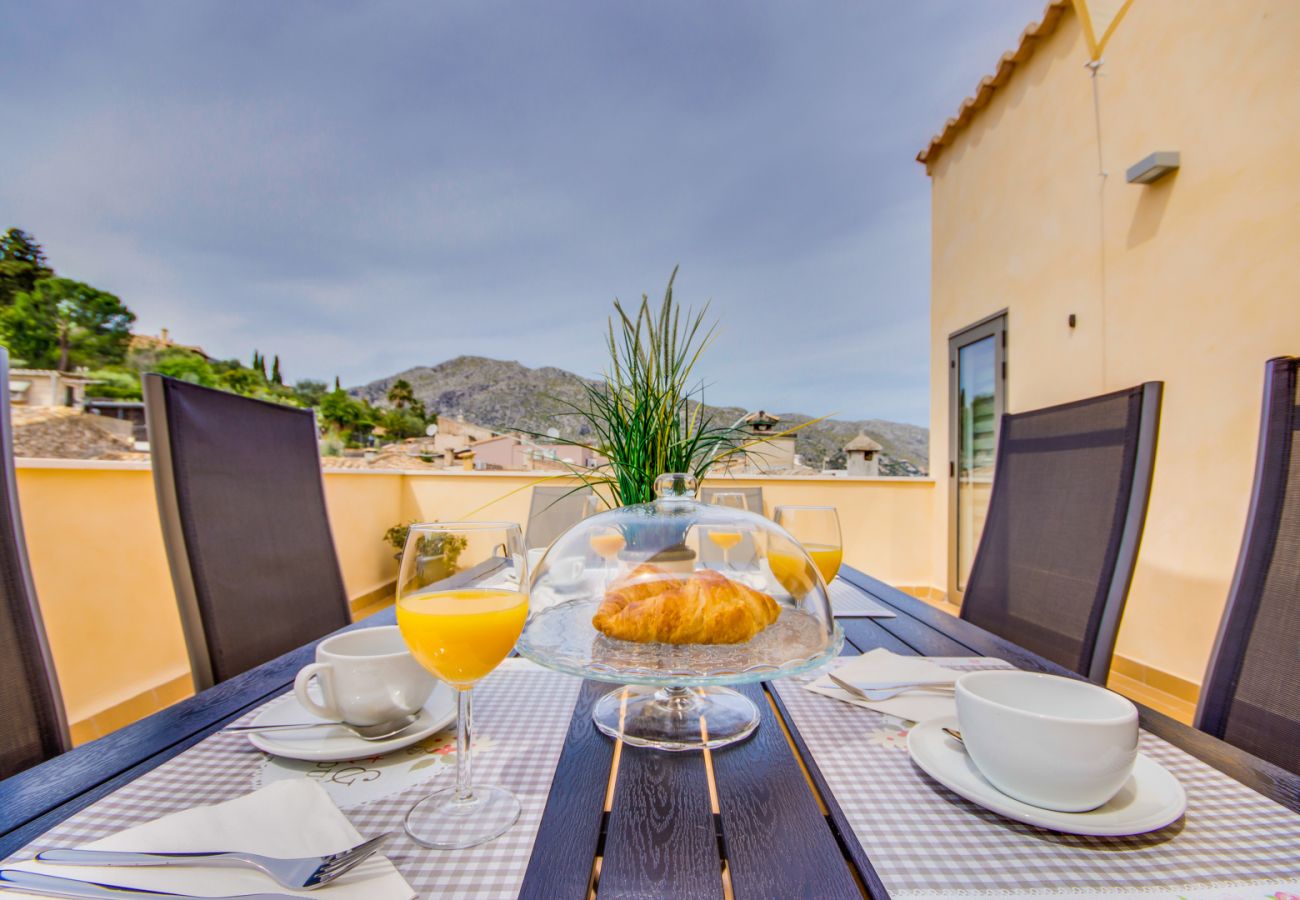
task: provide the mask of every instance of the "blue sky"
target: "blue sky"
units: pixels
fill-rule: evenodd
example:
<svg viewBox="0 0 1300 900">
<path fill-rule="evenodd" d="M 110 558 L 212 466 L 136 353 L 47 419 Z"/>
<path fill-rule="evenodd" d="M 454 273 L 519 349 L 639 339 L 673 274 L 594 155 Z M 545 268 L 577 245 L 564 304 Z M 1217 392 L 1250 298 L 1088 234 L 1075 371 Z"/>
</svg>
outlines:
<svg viewBox="0 0 1300 900">
<path fill-rule="evenodd" d="M 603 362 L 602 331 L 613 298 L 659 297 L 676 263 L 678 300 L 711 306 L 722 327 L 702 367 L 713 403 L 928 422 L 929 183 L 914 156 L 1042 8 L 1044 0 L 828 0 L 824 2 L 292 2 L 0 2 L 0 227 L 21 226 L 37 235 L 60 272 L 115 292 L 137 313 L 141 332 L 169 327 L 175 337 L 226 357 L 279 352 L 288 378 L 341 376 L 348 385 L 467 353 L 598 374 Z"/>
</svg>

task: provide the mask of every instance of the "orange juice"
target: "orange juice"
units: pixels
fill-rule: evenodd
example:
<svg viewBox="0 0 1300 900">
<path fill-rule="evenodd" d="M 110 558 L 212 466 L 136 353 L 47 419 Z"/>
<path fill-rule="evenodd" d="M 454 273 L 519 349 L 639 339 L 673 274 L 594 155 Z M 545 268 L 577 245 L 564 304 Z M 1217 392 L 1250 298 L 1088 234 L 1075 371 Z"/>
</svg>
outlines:
<svg viewBox="0 0 1300 900">
<path fill-rule="evenodd" d="M 607 560 L 612 559 L 624 548 L 626 542 L 622 534 L 612 531 L 592 535 L 589 540 L 590 545 L 595 552 Z"/>
<path fill-rule="evenodd" d="M 796 554 L 777 551 L 769 551 L 767 559 L 774 575 L 779 583 L 795 598 L 802 598 L 812 587 L 812 573 L 804 559 Z"/>
<path fill-rule="evenodd" d="M 404 639 L 417 661 L 438 677 L 456 687 L 464 688 L 488 674 L 510 653 L 524 626 L 528 608 L 527 596 L 516 591 L 485 589 L 460 589 L 418 594 L 401 598 L 397 603 L 397 621 Z"/>
<path fill-rule="evenodd" d="M 804 548 L 808 553 L 825 580 L 829 584 L 835 577 L 842 563 L 842 548 L 836 545 L 805 544 Z"/>
<path fill-rule="evenodd" d="M 707 533 L 711 541 L 725 551 L 733 548 L 740 543 L 742 536 L 740 532 L 736 531 L 723 531 L 711 530 Z"/>
</svg>

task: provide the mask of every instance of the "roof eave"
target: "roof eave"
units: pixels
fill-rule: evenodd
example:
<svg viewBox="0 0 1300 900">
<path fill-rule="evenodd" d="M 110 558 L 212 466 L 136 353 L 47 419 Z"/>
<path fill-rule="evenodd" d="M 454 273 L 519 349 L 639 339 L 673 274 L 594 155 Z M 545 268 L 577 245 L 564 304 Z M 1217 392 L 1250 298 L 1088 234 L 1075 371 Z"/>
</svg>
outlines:
<svg viewBox="0 0 1300 900">
<path fill-rule="evenodd" d="M 932 173 L 932 166 L 944 147 L 952 143 L 957 133 L 968 124 L 976 112 L 987 105 L 994 91 L 1009 80 L 1016 66 L 1025 62 L 1033 53 L 1039 40 L 1048 37 L 1054 32 L 1061 17 L 1070 6 L 1071 0 L 1050 0 L 1045 9 L 1041 20 L 1026 27 L 1021 34 L 1016 48 L 1003 54 L 994 73 L 981 80 L 974 94 L 963 101 L 954 117 L 948 119 L 943 128 L 916 156 L 916 161 L 926 166 L 927 174 Z"/>
</svg>

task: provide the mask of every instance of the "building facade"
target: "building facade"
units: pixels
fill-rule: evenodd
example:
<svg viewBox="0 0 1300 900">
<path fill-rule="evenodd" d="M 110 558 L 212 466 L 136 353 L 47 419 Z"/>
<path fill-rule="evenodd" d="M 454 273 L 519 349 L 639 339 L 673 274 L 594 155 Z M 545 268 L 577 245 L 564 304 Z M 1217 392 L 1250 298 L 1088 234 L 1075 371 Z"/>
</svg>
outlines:
<svg viewBox="0 0 1300 900">
<path fill-rule="evenodd" d="M 1199 684 L 1236 563 L 1253 476 L 1265 360 L 1300 353 L 1300 94 L 1300 5 L 1291 0 L 1142 0 L 1133 5 L 1107 45 L 1095 99 L 1082 28 L 1069 2 L 1054 2 L 920 156 L 932 181 L 931 470 L 936 477 L 933 549 L 936 582 L 958 596 L 986 501 L 998 413 L 1024 411 L 1158 380 L 1166 385 L 1148 521 L 1118 645 L 1120 658 Z M 1178 152 L 1180 168 L 1148 184 L 1127 182 L 1126 169 L 1158 150 Z M 958 423 L 965 421 L 965 446 L 957 447 Z"/>
<path fill-rule="evenodd" d="M 52 370 L 24 369 L 11 369 L 9 373 L 9 399 L 12 404 L 33 407 L 63 406 L 81 408 L 85 401 L 85 387 L 94 381 L 82 375 Z"/>
</svg>

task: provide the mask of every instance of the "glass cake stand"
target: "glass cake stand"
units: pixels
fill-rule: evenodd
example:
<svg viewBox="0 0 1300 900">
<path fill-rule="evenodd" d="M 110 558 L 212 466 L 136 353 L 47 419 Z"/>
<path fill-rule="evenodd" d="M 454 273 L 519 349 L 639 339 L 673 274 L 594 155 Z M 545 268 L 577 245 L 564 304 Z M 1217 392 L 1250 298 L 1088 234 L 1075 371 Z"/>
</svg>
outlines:
<svg viewBox="0 0 1300 900">
<path fill-rule="evenodd" d="M 593 704 L 592 717 L 601 732 L 634 745 L 677 751 L 720 747 L 746 738 L 759 725 L 759 709 L 748 697 L 729 686 L 795 675 L 818 668 L 840 653 L 845 636 L 832 617 L 826 586 L 811 559 L 798 542 L 771 521 L 745 510 L 696 503 L 694 479 L 683 475 L 661 476 L 656 502 L 615 509 L 583 520 L 552 543 L 532 578 L 533 612 L 516 647 L 521 655 L 556 671 L 620 685 Z M 613 638 L 597 630 L 592 620 L 610 587 L 632 581 L 681 580 L 706 567 L 774 598 L 780 611 L 776 620 L 744 643 L 643 643 Z"/>
</svg>

